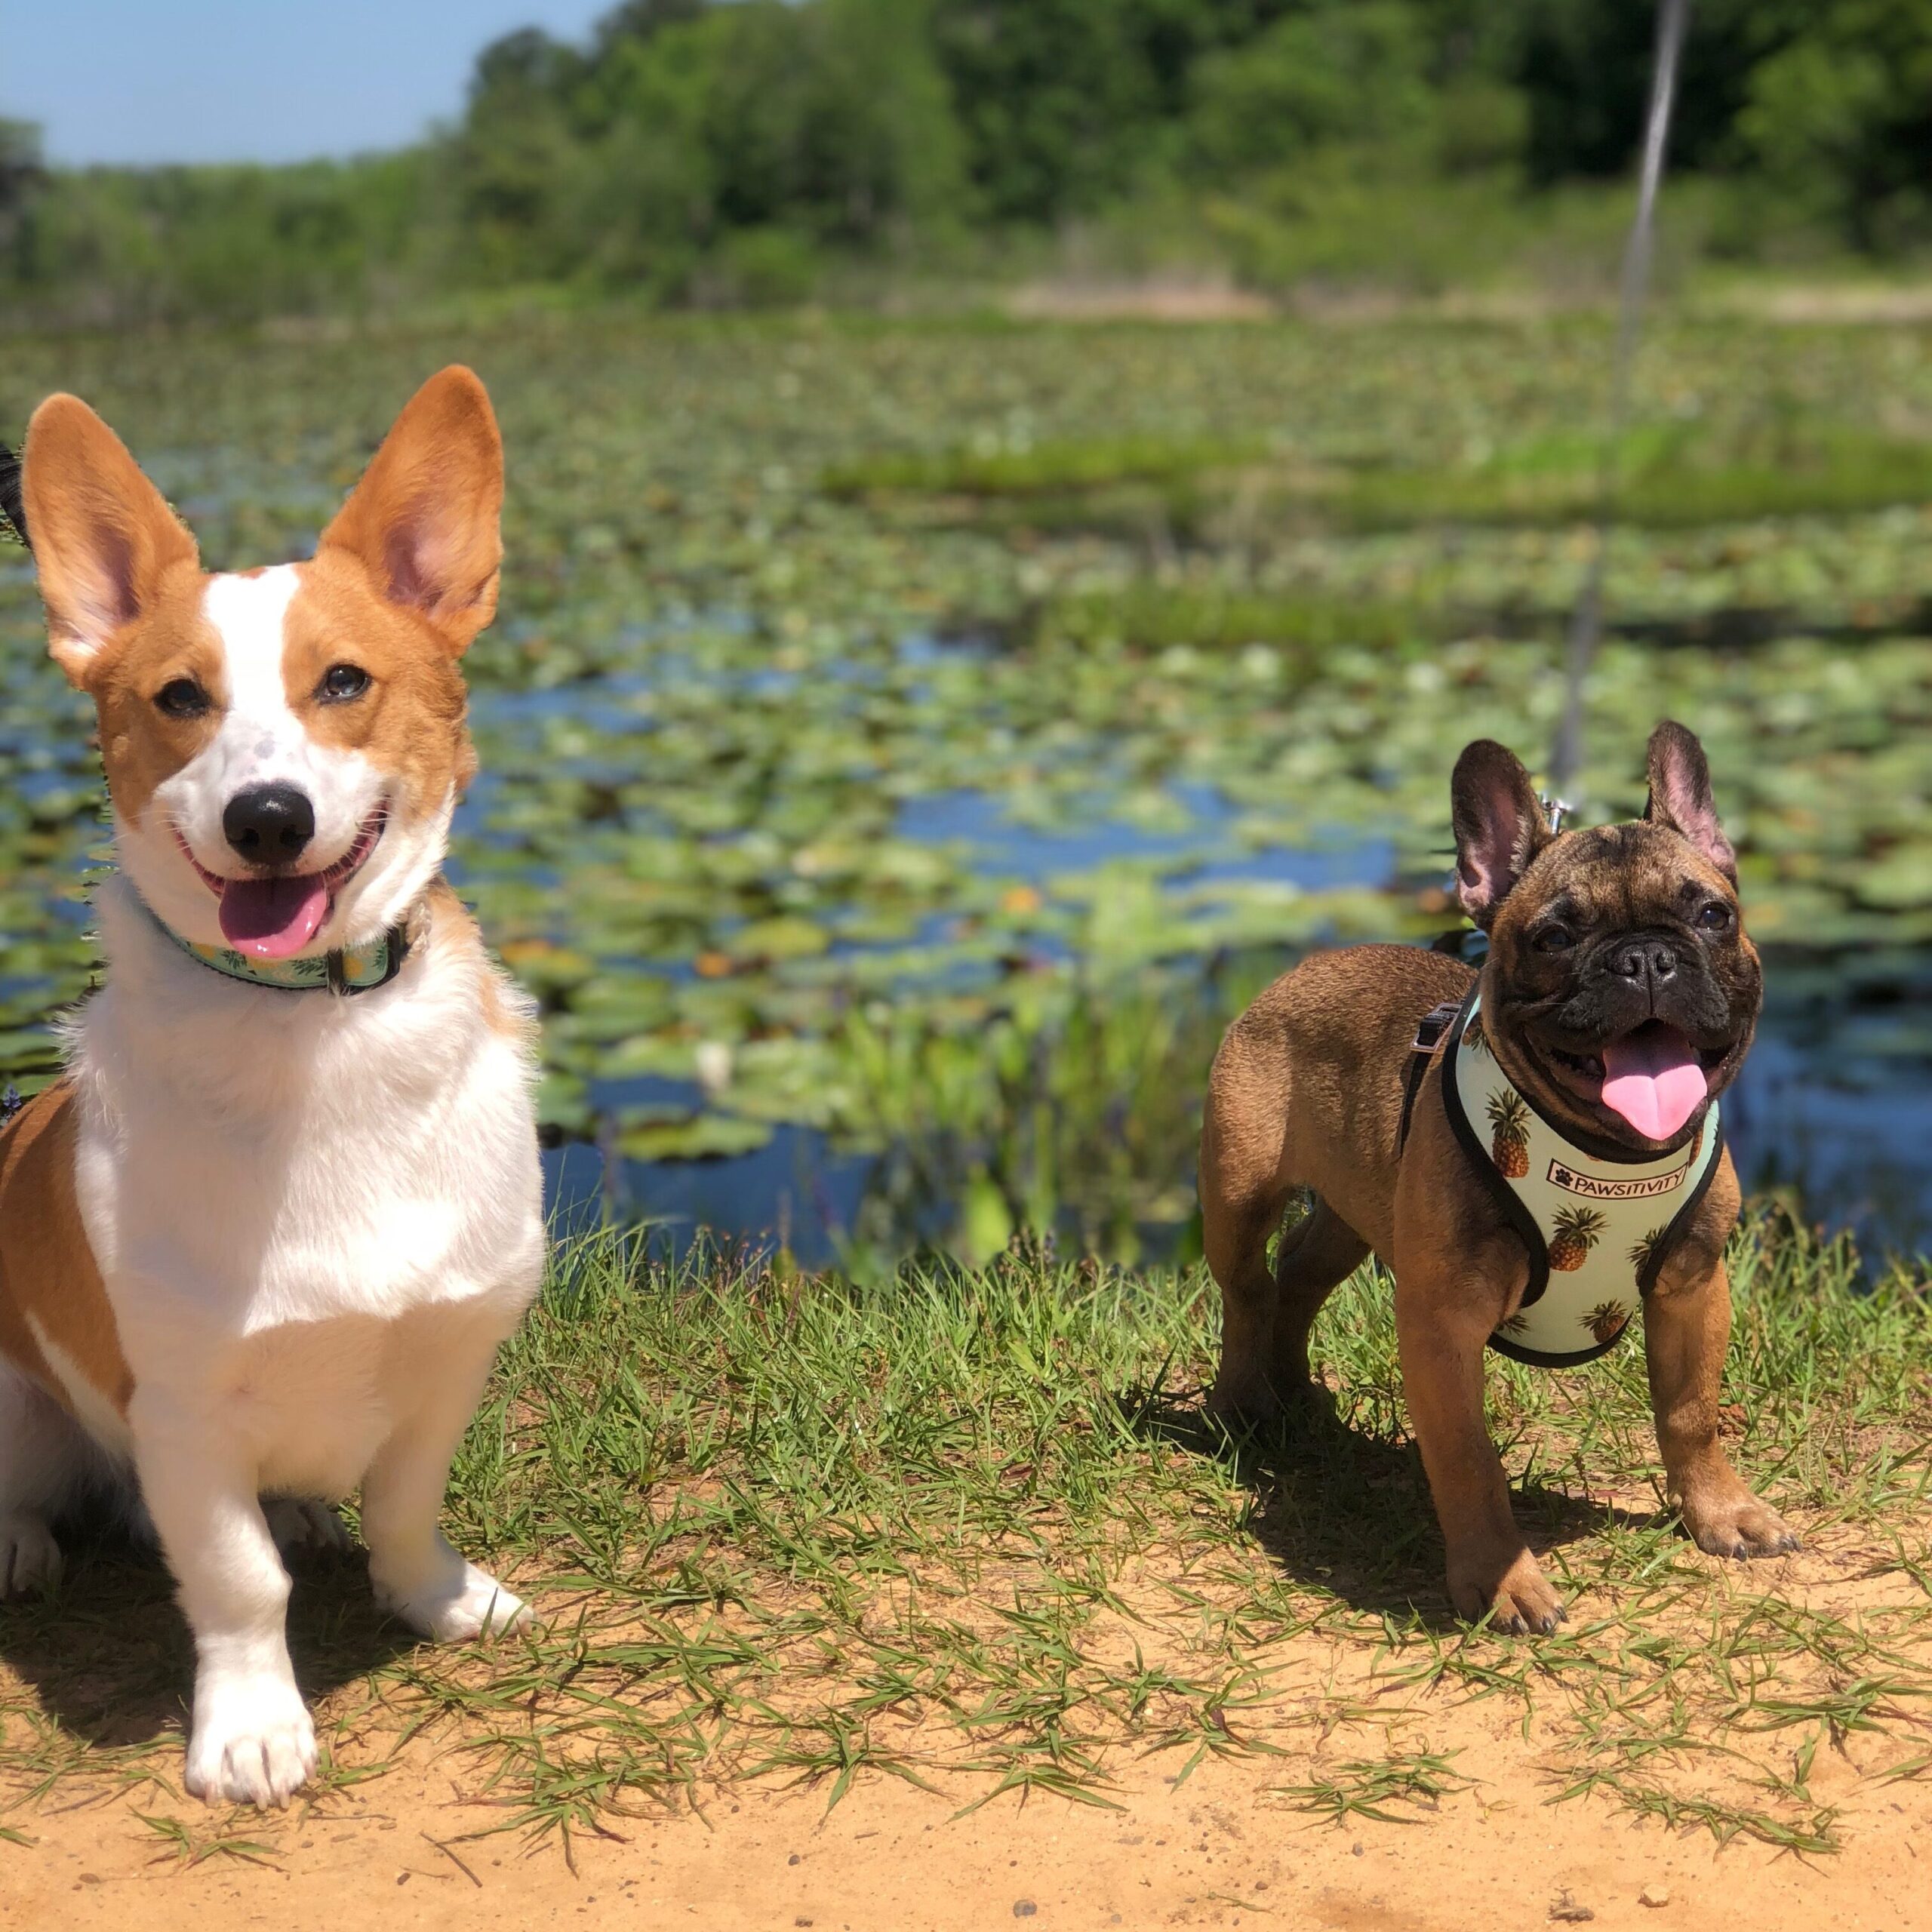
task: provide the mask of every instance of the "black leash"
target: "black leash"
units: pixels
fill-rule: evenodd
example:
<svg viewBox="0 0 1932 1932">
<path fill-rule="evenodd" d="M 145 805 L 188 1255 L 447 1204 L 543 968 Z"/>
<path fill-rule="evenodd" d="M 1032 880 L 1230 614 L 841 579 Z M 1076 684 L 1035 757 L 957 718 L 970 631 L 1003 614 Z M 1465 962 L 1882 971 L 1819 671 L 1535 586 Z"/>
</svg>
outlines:
<svg viewBox="0 0 1932 1932">
<path fill-rule="evenodd" d="M 1651 269 L 1656 207 L 1662 180 L 1688 10 L 1688 0 L 1660 0 L 1657 34 L 1637 208 L 1623 258 L 1607 436 L 1600 451 L 1595 507 L 1590 528 L 1591 552 L 1582 591 L 1568 633 L 1566 656 L 1567 700 L 1549 767 L 1552 790 L 1559 799 L 1574 785 L 1583 758 L 1583 686 L 1600 641 L 1607 526 L 1613 519 L 1618 454 L 1628 419 L 1632 374 Z"/>
</svg>

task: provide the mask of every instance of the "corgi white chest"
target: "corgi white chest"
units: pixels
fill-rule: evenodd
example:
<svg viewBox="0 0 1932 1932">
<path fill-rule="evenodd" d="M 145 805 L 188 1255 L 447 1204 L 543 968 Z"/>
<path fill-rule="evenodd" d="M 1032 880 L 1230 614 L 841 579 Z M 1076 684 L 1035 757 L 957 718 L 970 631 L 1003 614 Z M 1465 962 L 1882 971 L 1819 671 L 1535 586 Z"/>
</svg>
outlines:
<svg viewBox="0 0 1932 1932">
<path fill-rule="evenodd" d="M 265 1487 L 345 1494 L 395 1417 L 391 1382 L 422 1373 L 392 1330 L 432 1347 L 438 1322 L 506 1332 L 528 1300 L 542 1264 L 540 1182 L 522 1030 L 500 1031 L 487 1020 L 475 977 L 488 966 L 438 936 L 416 946 L 393 984 L 362 997 L 238 986 L 180 952 L 118 881 L 104 892 L 100 911 L 112 975 L 78 1024 L 72 1066 L 82 1109 L 76 1177 L 82 1212 L 137 1385 L 161 1380 L 234 1411 L 262 1457 Z"/>
</svg>

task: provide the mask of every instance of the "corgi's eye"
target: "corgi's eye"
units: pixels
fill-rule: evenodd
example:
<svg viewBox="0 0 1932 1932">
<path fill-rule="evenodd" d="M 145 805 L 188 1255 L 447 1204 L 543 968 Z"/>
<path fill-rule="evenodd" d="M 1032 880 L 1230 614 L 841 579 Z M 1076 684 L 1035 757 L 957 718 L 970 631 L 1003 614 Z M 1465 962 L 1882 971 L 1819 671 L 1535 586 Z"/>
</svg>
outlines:
<svg viewBox="0 0 1932 1932">
<path fill-rule="evenodd" d="M 168 716 L 180 719 L 189 719 L 204 716 L 211 708 L 211 700 L 204 689 L 192 678 L 182 677 L 171 681 L 162 688 L 153 700 L 158 709 Z"/>
<path fill-rule="evenodd" d="M 317 689 L 317 697 L 324 702 L 349 702 L 365 694 L 371 682 L 368 674 L 360 667 L 344 662 L 332 666 L 325 674 Z"/>
</svg>

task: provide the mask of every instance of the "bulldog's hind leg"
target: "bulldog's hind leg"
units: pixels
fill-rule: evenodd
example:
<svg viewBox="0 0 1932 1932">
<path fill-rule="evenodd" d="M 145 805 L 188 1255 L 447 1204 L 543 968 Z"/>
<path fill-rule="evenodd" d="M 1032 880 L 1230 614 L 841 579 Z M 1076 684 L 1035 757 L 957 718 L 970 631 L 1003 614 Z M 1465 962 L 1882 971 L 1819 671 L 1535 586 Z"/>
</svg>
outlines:
<svg viewBox="0 0 1932 1932">
<path fill-rule="evenodd" d="M 1211 1081 L 1203 1125 L 1198 1181 L 1205 1257 L 1223 1295 L 1223 1355 L 1207 1407 L 1223 1421 L 1265 1422 L 1280 1414 L 1283 1401 L 1271 1383 L 1278 1290 L 1266 1254 L 1268 1243 L 1281 1226 L 1291 1185 L 1282 1173 L 1281 1136 L 1257 1132 L 1254 1121 L 1230 1093 L 1224 1072 L 1229 1048 L 1225 1044 Z"/>
<path fill-rule="evenodd" d="M 1320 1196 L 1314 1196 L 1309 1214 L 1283 1236 L 1278 1252 L 1275 1273 L 1277 1296 L 1269 1380 L 1284 1401 L 1292 1400 L 1312 1386 L 1308 1342 L 1314 1322 L 1331 1294 L 1358 1268 L 1371 1252 L 1370 1247 Z"/>
<path fill-rule="evenodd" d="M 63 1563 L 51 1524 L 58 1515 L 86 1486 L 100 1458 L 81 1428 L 60 1405 L 3 1358 L 0 1358 L 0 1599 L 49 1589 L 59 1581 Z"/>
<path fill-rule="evenodd" d="M 1232 1029 L 1214 1064 L 1204 1111 L 1198 1177 L 1205 1256 L 1223 1297 L 1223 1355 L 1208 1407 L 1223 1421 L 1269 1422 L 1308 1389 L 1307 1338 L 1315 1317 L 1329 1294 L 1361 1260 L 1367 1248 L 1318 1196 L 1307 1215 L 1284 1235 L 1272 1271 L 1266 1254 L 1296 1184 L 1287 1124 L 1294 1106 L 1291 1080 L 1278 1041 L 1245 1017 Z"/>
</svg>

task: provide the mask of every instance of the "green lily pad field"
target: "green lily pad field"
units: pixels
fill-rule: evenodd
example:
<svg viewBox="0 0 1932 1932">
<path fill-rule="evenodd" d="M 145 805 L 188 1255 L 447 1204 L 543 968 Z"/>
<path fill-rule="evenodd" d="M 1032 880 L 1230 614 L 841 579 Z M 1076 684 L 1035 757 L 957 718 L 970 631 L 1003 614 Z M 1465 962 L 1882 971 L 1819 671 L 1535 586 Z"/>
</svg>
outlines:
<svg viewBox="0 0 1932 1932">
<path fill-rule="evenodd" d="M 117 427 L 220 566 L 302 555 L 408 393 L 446 361 L 476 367 L 501 414 L 511 477 L 503 614 L 469 660 L 482 774 L 459 816 L 453 871 L 497 946 L 545 1006 L 543 1109 L 559 1200 L 838 1251 L 854 1269 L 924 1241 L 984 1260 L 1027 1225 L 1121 1259 L 1186 1251 L 1198 1093 L 1218 1031 L 1244 997 L 1306 946 L 1360 937 L 1426 937 L 1447 925 L 1447 774 L 1467 739 L 1495 734 L 1540 764 L 1561 711 L 1562 635 L 1593 552 L 1590 512 L 1606 472 L 1627 513 L 1606 540 L 1607 641 L 1589 679 L 1586 814 L 1635 810 L 1644 736 L 1666 714 L 1704 736 L 1743 864 L 1749 922 L 1772 959 L 1773 1008 L 1732 1127 L 1752 1179 L 1800 1190 L 1807 1214 L 1918 1241 L 1932 1189 L 1925 991 L 1932 908 L 1932 330 L 1664 318 L 1646 338 L 1630 435 L 1600 447 L 1611 334 L 1604 320 L 1106 326 L 649 317 L 612 310 L 366 331 L 13 338 L 0 379 L 0 437 L 56 387 L 82 393 Z M 90 980 L 85 881 L 105 838 L 90 712 L 47 661 L 29 558 L 0 549 L 0 1073 L 28 1089 L 56 1063 L 51 1017 Z"/>
</svg>

